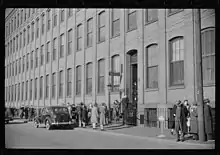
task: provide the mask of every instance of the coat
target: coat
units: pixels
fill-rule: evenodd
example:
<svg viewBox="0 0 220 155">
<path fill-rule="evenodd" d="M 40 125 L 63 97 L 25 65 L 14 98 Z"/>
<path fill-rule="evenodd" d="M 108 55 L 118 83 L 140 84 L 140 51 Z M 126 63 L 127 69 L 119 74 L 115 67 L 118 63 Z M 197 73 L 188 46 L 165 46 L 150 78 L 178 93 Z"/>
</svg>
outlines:
<svg viewBox="0 0 220 155">
<path fill-rule="evenodd" d="M 83 107 L 79 106 L 77 108 L 78 119 L 80 119 L 81 121 L 82 117 L 82 108 Z"/>
<path fill-rule="evenodd" d="M 213 131 L 212 124 L 213 126 L 212 122 L 212 118 L 211 107 L 209 105 L 205 104 L 204 105 L 204 117 L 205 129 L 205 133 L 208 134 L 212 134 L 213 132 Z"/>
<path fill-rule="evenodd" d="M 100 125 L 104 125 L 105 123 L 105 107 L 104 106 L 100 106 L 99 108 L 100 116 Z"/>
<path fill-rule="evenodd" d="M 191 107 L 190 112 L 190 118 L 191 116 L 190 121 L 190 126 L 191 130 L 190 128 L 190 133 L 197 134 L 198 134 L 198 114 L 197 107 Z"/>
<path fill-rule="evenodd" d="M 94 106 L 92 109 L 91 118 L 91 122 L 94 123 L 98 123 L 98 111 L 97 107 Z"/>
<path fill-rule="evenodd" d="M 85 122 L 87 119 L 87 109 L 84 107 L 82 107 L 82 120 Z"/>
<path fill-rule="evenodd" d="M 183 134 L 187 133 L 187 123 L 186 125 L 187 120 L 186 115 L 187 117 L 187 110 L 185 106 L 181 105 L 182 106 L 178 106 L 176 110 L 175 125 L 176 132 L 177 131 L 179 131 L 179 128 L 183 133 Z"/>
<path fill-rule="evenodd" d="M 174 113 L 176 116 L 176 110 L 177 106 L 175 104 L 170 112 L 169 126 L 169 128 L 174 129 L 175 127 L 175 118 Z"/>
</svg>

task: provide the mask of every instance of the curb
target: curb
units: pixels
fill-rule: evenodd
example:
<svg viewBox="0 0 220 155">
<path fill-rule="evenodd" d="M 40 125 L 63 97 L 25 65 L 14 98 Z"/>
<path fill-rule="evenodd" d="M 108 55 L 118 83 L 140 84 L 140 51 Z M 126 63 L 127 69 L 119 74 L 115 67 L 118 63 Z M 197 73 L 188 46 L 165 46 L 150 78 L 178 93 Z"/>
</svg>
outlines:
<svg viewBox="0 0 220 155">
<path fill-rule="evenodd" d="M 191 145 L 204 146 L 209 146 L 207 145 L 213 146 L 213 150 L 215 146 L 214 144 L 204 144 L 198 143 L 182 142 L 178 142 L 168 139 L 161 139 L 153 137 L 144 137 L 131 135 L 122 133 L 118 133 L 109 131 L 102 131 L 89 129 L 81 128 L 76 128 L 73 130 L 92 132 L 104 134 L 107 134 L 117 136 L 124 136 L 128 137 L 141 139 L 146 140 L 151 140 L 159 142 L 167 142 L 175 144 Z"/>
</svg>

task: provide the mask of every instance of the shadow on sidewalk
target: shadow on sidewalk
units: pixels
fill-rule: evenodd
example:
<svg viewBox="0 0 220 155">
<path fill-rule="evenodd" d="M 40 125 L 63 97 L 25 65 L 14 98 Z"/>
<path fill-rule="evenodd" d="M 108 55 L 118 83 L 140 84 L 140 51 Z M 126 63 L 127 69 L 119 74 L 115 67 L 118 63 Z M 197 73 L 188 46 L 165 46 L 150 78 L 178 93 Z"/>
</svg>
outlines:
<svg viewBox="0 0 220 155">
<path fill-rule="evenodd" d="M 6 125 L 19 124 L 26 124 L 28 122 L 10 122 Z"/>
</svg>

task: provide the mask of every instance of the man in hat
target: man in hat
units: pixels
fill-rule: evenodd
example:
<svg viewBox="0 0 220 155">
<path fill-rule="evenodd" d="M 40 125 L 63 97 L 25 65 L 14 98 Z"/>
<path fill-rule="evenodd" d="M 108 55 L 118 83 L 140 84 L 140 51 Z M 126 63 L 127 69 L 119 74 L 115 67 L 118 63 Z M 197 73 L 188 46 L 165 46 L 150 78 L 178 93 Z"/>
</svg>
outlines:
<svg viewBox="0 0 220 155">
<path fill-rule="evenodd" d="M 181 102 L 179 99 L 179 102 L 178 100 L 176 104 L 177 106 L 176 111 L 175 122 L 175 126 L 177 142 L 181 140 L 182 142 L 183 140 L 183 130 L 181 121 L 182 119 L 181 120 L 182 115 L 182 111 Z M 179 136 L 179 130 L 181 132 Z"/>
<path fill-rule="evenodd" d="M 193 137 L 194 140 L 198 140 L 198 115 L 197 104 L 195 101 L 192 106 L 190 108 L 190 118 L 191 116 L 190 123 L 190 132 L 193 136 Z"/>
<path fill-rule="evenodd" d="M 127 124 L 127 111 L 129 100 L 126 94 L 124 92 L 124 95 L 122 97 L 122 102 L 121 100 L 123 112 L 123 125 L 126 124 Z"/>
<path fill-rule="evenodd" d="M 210 100 L 209 99 L 205 99 L 204 102 L 204 118 L 205 132 L 207 139 L 208 140 L 212 140 L 213 129 L 212 124 L 213 126 L 212 121 L 212 116 L 210 104 Z"/>
</svg>

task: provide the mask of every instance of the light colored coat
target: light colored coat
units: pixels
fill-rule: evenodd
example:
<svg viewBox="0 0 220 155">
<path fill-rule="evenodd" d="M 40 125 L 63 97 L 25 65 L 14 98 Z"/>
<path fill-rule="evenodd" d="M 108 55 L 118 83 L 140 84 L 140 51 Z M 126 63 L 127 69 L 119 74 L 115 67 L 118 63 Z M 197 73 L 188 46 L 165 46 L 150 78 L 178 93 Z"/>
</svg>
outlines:
<svg viewBox="0 0 220 155">
<path fill-rule="evenodd" d="M 92 109 L 91 118 L 91 123 L 98 123 L 98 111 L 97 107 L 94 106 Z"/>
<path fill-rule="evenodd" d="M 104 125 L 105 123 L 105 107 L 104 106 L 100 106 L 99 108 L 100 116 L 100 125 Z"/>
</svg>

